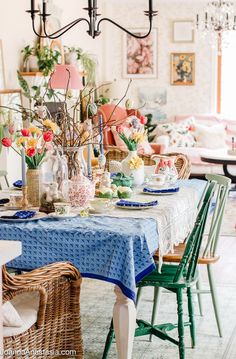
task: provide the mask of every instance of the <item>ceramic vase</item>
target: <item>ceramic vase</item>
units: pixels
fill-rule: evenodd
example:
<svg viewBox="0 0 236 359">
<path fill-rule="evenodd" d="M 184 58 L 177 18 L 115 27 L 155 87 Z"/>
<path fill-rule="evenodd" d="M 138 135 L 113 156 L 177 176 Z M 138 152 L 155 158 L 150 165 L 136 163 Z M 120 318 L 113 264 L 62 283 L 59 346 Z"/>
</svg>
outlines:
<svg viewBox="0 0 236 359">
<path fill-rule="evenodd" d="M 131 164 L 131 160 L 132 161 L 138 158 L 137 151 L 129 151 L 128 155 L 121 163 L 122 172 L 127 176 L 129 176 L 133 178 L 133 185 L 135 186 L 139 186 L 143 184 L 144 182 L 144 164 L 142 160 L 141 159 L 142 162 L 140 166 L 136 169 L 132 168 Z"/>
</svg>

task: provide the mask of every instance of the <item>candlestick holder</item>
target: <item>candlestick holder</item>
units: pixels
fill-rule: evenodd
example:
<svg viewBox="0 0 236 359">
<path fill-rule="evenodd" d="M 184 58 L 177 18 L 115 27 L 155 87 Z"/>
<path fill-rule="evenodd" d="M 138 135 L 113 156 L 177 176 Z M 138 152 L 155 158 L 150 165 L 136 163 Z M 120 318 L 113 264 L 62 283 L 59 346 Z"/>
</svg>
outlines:
<svg viewBox="0 0 236 359">
<path fill-rule="evenodd" d="M 29 204 L 27 196 L 28 188 L 27 186 L 22 186 L 22 192 L 23 196 L 22 201 L 22 209 L 25 210 L 29 208 Z"/>
</svg>

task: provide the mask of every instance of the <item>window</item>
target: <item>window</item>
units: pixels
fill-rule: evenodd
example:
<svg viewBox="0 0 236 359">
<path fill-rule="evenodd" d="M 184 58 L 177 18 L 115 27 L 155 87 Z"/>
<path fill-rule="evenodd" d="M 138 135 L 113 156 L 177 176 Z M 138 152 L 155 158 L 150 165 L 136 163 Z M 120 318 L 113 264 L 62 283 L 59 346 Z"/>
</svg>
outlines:
<svg viewBox="0 0 236 359">
<path fill-rule="evenodd" d="M 228 48 L 223 48 L 222 53 L 222 72 L 221 77 L 222 75 L 221 86 L 221 113 L 228 117 L 236 120 L 236 31 L 232 31 L 227 39 L 229 43 Z"/>
</svg>

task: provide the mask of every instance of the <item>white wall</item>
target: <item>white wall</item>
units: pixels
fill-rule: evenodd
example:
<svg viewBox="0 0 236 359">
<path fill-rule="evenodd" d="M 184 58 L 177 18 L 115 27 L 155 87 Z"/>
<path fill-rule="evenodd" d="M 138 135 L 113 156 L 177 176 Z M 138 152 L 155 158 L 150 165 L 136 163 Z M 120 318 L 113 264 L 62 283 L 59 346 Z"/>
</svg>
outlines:
<svg viewBox="0 0 236 359">
<path fill-rule="evenodd" d="M 210 46 L 197 36 L 194 44 L 175 44 L 171 42 L 171 24 L 173 20 L 190 19 L 195 19 L 196 13 L 202 10 L 203 6 L 202 0 L 161 0 L 153 2 L 159 13 L 154 22 L 154 26 L 158 29 L 158 77 L 154 79 L 142 80 L 134 80 L 129 96 L 135 99 L 138 86 L 150 86 L 165 87 L 167 91 L 167 105 L 163 108 L 169 117 L 178 114 L 207 113 L 215 110 L 212 106 L 214 95 L 212 88 L 214 73 L 212 53 Z M 6 74 L 7 88 L 18 88 L 16 72 L 19 68 L 20 58 L 20 49 L 36 40 L 31 28 L 30 16 L 24 12 L 30 5 L 30 0 L 1 0 L 0 9 L 0 38 L 3 42 Z M 78 46 L 89 52 L 97 55 L 99 66 L 99 77 L 101 81 L 109 81 L 117 78 L 123 85 L 124 90 L 128 81 L 122 77 L 122 61 L 123 57 L 122 46 L 122 32 L 110 24 L 102 24 L 102 35 L 94 41 L 86 33 L 86 24 L 80 24 L 63 36 L 63 43 L 70 46 Z M 100 12 L 104 15 L 110 17 L 125 27 L 134 28 L 145 27 L 147 20 L 142 11 L 148 8 L 148 0 L 99 0 Z M 170 52 L 196 52 L 196 85 L 191 87 L 170 86 Z M 86 6 L 87 0 L 54 0 L 63 25 L 79 17 L 88 15 L 81 9 Z M 16 171 L 12 172 L 12 165 L 8 165 L 11 180 L 16 179 L 20 175 Z M 6 167 L 5 161 L 0 157 L 0 168 Z"/>
<path fill-rule="evenodd" d="M 172 20 L 178 20 L 189 19 L 195 20 L 196 14 L 202 11 L 204 4 L 200 1 L 193 1 L 189 0 L 183 1 L 164 0 L 155 1 L 158 15 L 155 19 L 154 24 L 158 31 L 158 75 L 156 79 L 134 79 L 132 86 L 133 89 L 131 97 L 136 98 L 137 87 L 152 86 L 163 87 L 167 89 L 167 104 L 164 108 L 169 118 L 176 114 L 207 113 L 215 110 L 212 107 L 213 98 L 211 88 L 211 84 L 215 74 L 213 65 L 212 50 L 208 43 L 195 34 L 195 42 L 192 44 L 178 44 L 172 42 Z M 170 54 L 173 52 L 192 52 L 196 53 L 196 82 L 195 86 L 170 86 Z M 124 2 L 119 5 L 119 11 L 117 11 L 116 1 L 111 0 L 107 6 L 107 13 L 114 19 L 126 27 L 133 28 L 143 28 L 147 22 L 142 11 L 147 8 L 147 1 L 136 1 L 136 7 L 133 2 Z M 122 73 L 122 59 L 123 35 L 121 31 L 114 28 L 110 25 L 109 37 L 106 46 L 106 68 L 104 74 L 107 81 L 120 78 Z"/>
</svg>

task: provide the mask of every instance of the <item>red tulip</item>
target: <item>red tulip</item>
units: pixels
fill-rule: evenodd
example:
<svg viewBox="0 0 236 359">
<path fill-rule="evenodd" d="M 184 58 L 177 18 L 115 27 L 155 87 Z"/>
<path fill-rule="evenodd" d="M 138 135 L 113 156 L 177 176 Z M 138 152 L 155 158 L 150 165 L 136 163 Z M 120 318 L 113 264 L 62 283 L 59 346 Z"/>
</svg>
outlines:
<svg viewBox="0 0 236 359">
<path fill-rule="evenodd" d="M 31 147 L 27 149 L 26 154 L 28 157 L 32 157 L 35 156 L 36 152 L 36 149 L 32 147 Z"/>
<path fill-rule="evenodd" d="M 117 132 L 121 134 L 125 133 L 124 132 L 124 127 L 122 126 L 117 126 L 116 129 Z"/>
<path fill-rule="evenodd" d="M 24 127 L 21 131 L 22 136 L 27 137 L 31 136 L 30 135 L 30 133 L 29 129 L 25 128 Z"/>
<path fill-rule="evenodd" d="M 45 142 L 51 142 L 53 139 L 53 133 L 50 131 L 46 131 L 45 133 L 44 131 L 43 138 Z"/>
<path fill-rule="evenodd" d="M 144 125 L 147 123 L 147 118 L 144 116 L 140 116 L 140 122 L 143 126 Z"/>
<path fill-rule="evenodd" d="M 12 143 L 12 142 L 11 138 L 6 138 L 8 137 L 4 138 L 3 137 L 2 141 L 1 141 L 3 146 L 6 147 L 11 147 Z"/>
</svg>

